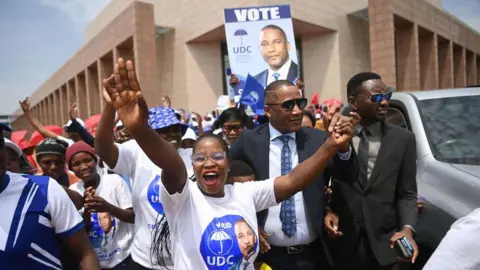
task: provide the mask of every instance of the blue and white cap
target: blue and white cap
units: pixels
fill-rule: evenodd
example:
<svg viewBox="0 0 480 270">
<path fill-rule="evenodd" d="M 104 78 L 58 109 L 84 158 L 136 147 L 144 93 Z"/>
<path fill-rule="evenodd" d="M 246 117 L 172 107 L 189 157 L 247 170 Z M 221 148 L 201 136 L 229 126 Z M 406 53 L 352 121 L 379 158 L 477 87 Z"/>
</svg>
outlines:
<svg viewBox="0 0 480 270">
<path fill-rule="evenodd" d="M 149 109 L 148 122 L 152 129 L 156 130 L 166 128 L 170 126 L 179 125 L 182 129 L 182 135 L 184 135 L 187 129 L 187 125 L 183 124 L 177 117 L 174 110 L 167 107 L 155 107 Z"/>
</svg>

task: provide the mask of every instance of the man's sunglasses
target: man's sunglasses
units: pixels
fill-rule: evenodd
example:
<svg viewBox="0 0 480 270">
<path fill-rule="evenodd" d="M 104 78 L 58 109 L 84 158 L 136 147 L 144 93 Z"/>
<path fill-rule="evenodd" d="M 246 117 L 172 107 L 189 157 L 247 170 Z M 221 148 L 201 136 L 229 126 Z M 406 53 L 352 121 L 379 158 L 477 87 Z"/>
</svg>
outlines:
<svg viewBox="0 0 480 270">
<path fill-rule="evenodd" d="M 280 105 L 283 109 L 288 111 L 293 110 L 295 106 L 298 106 L 300 110 L 302 110 L 307 106 L 308 100 L 305 98 L 301 98 L 297 99 L 294 99 L 286 101 L 282 103 L 275 103 L 265 104 L 268 105 Z"/>
<path fill-rule="evenodd" d="M 371 101 L 375 103 L 379 103 L 384 99 L 388 101 L 390 100 L 392 96 L 392 92 L 389 92 L 385 93 L 380 93 L 374 94 L 369 97 Z"/>
</svg>

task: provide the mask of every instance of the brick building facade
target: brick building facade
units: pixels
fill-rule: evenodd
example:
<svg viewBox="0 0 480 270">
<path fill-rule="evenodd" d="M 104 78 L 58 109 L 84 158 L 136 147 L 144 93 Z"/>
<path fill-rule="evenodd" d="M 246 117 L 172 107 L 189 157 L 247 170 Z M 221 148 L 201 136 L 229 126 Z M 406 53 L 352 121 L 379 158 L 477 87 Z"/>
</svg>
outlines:
<svg viewBox="0 0 480 270">
<path fill-rule="evenodd" d="M 85 45 L 75 54 L 31 96 L 33 112 L 42 123 L 61 125 L 67 122 L 70 104 L 78 102 L 80 117 L 84 118 L 101 112 L 102 107 L 101 80 L 112 73 L 114 60 L 118 57 L 134 60 L 144 95 L 150 106 L 160 105 L 161 95 L 171 95 L 173 107 L 205 113 L 215 108 L 217 97 L 226 92 L 225 69 L 228 65 L 223 20 L 223 8 L 230 7 L 271 5 L 280 3 L 272 0 L 201 0 L 188 1 L 150 0 L 114 0 L 85 28 Z M 291 6 L 302 77 L 306 85 L 306 96 L 310 97 L 314 92 L 318 92 L 321 99 L 332 97 L 346 99 L 346 83 L 353 74 L 362 71 L 371 70 L 380 74 L 388 85 L 395 87 L 399 91 L 450 88 L 480 84 L 480 34 L 441 9 L 441 0 L 289 0 L 281 2 Z M 19 129 L 30 127 L 18 110 L 12 127 Z"/>
</svg>

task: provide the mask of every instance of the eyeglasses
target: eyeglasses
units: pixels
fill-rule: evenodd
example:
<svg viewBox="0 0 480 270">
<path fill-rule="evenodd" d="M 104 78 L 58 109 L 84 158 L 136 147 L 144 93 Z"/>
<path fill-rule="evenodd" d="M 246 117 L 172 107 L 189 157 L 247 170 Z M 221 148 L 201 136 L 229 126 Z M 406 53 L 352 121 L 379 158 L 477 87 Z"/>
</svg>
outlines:
<svg viewBox="0 0 480 270">
<path fill-rule="evenodd" d="M 283 109 L 288 111 L 293 110 L 295 106 L 298 106 L 300 110 L 302 110 L 306 107 L 308 102 L 306 98 L 301 98 L 297 99 L 294 99 L 286 101 L 282 103 L 275 103 L 265 104 L 268 105 L 280 105 Z"/>
<path fill-rule="evenodd" d="M 237 131 L 241 130 L 242 128 L 243 130 L 243 126 L 241 125 L 223 125 L 223 129 L 228 132 L 231 132 L 232 130 Z"/>
<path fill-rule="evenodd" d="M 390 100 L 393 92 L 389 91 L 391 92 L 381 93 L 373 94 L 370 96 L 367 97 L 371 100 L 371 101 L 375 103 L 379 103 L 384 99 L 388 101 Z"/>
<path fill-rule="evenodd" d="M 195 165 L 199 166 L 204 164 L 209 158 L 215 163 L 217 163 L 223 161 L 226 157 L 226 153 L 224 152 L 215 152 L 210 155 L 206 155 L 202 153 L 196 153 L 191 156 L 192 161 Z"/>
</svg>

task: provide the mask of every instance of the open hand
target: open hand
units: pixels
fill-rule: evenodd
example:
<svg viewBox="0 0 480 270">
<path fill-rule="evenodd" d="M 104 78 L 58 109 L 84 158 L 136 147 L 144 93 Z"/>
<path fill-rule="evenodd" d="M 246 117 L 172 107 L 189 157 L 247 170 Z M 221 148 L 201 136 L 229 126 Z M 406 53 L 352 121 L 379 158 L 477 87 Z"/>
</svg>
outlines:
<svg viewBox="0 0 480 270">
<path fill-rule="evenodd" d="M 73 103 L 71 106 L 69 113 L 70 119 L 72 120 L 77 118 L 78 116 L 78 107 L 77 103 Z"/>
<path fill-rule="evenodd" d="M 148 126 L 148 108 L 141 91 L 134 68 L 133 62 L 129 60 L 126 63 L 123 58 L 119 58 L 115 67 L 114 76 L 111 76 L 107 79 L 103 79 L 103 84 L 112 102 L 112 103 L 124 125 L 131 133 L 146 126 Z"/>
<path fill-rule="evenodd" d="M 23 112 L 27 112 L 30 111 L 30 99 L 31 98 L 27 97 L 22 101 L 19 101 L 19 103 Z"/>
<path fill-rule="evenodd" d="M 168 107 L 170 108 L 171 106 L 171 100 L 169 96 L 168 95 L 164 95 L 162 98 L 162 102 L 163 106 Z"/>
</svg>

